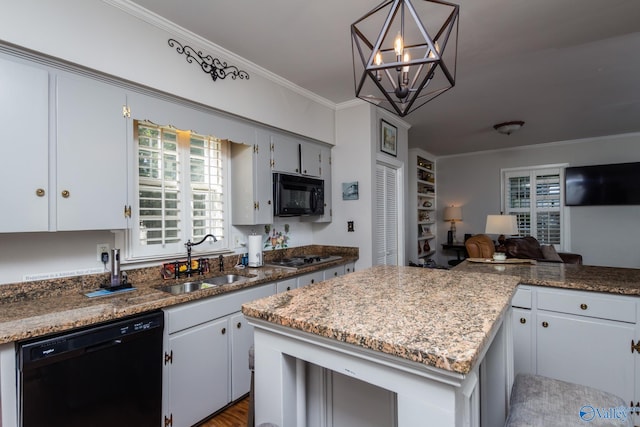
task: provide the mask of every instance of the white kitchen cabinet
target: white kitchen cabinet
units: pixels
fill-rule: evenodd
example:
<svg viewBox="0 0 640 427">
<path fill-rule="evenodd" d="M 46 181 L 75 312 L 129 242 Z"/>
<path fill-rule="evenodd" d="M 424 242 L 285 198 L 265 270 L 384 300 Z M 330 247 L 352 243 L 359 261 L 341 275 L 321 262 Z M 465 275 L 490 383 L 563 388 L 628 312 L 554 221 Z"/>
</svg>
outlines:
<svg viewBox="0 0 640 427">
<path fill-rule="evenodd" d="M 618 395 L 628 402 L 635 400 L 635 379 L 636 375 L 634 363 L 636 356 L 630 350 L 630 343 L 635 337 L 635 325 L 626 323 L 557 313 L 538 310 L 536 326 L 536 352 L 537 374 L 597 388 Z"/>
<path fill-rule="evenodd" d="M 324 272 L 322 269 L 321 271 L 317 271 L 310 273 L 304 274 L 297 277 L 297 287 L 300 288 L 312 284 L 320 282 L 324 279 Z"/>
<path fill-rule="evenodd" d="M 322 147 L 313 143 L 304 142 L 300 144 L 300 169 L 302 174 L 310 176 L 319 177 L 322 175 Z"/>
<path fill-rule="evenodd" d="M 299 141 L 291 137 L 277 134 L 274 134 L 270 136 L 271 142 L 271 152 L 272 160 L 271 162 L 273 171 L 295 174 L 300 174 L 300 146 Z"/>
<path fill-rule="evenodd" d="M 300 140 L 288 136 L 277 134 L 271 134 L 271 145 L 272 167 L 274 171 L 318 177 L 322 175 L 321 171 L 322 165 L 322 146 L 313 142 Z"/>
<path fill-rule="evenodd" d="M 231 359 L 233 362 L 231 365 L 231 384 L 232 388 L 231 399 L 233 401 L 237 400 L 250 391 L 250 373 L 248 361 L 249 350 L 253 344 L 253 326 L 249 325 L 241 311 L 229 317 L 230 344 L 231 346 Z"/>
<path fill-rule="evenodd" d="M 251 144 L 244 144 L 232 143 L 231 147 L 232 203 L 232 225 L 241 225 L 271 224 L 273 220 L 273 208 L 272 199 L 273 195 L 272 178 L 270 163 L 270 137 L 265 131 L 257 130 L 255 142 Z"/>
<path fill-rule="evenodd" d="M 338 266 L 326 269 L 323 272 L 323 279 L 325 280 L 341 276 L 345 274 L 345 265 L 341 265 L 339 266 Z"/>
<path fill-rule="evenodd" d="M 288 279 L 277 282 L 276 287 L 276 292 L 278 293 L 288 291 L 297 288 L 297 278 L 291 278 L 289 279 Z"/>
<path fill-rule="evenodd" d="M 249 327 L 240 311 L 243 303 L 275 294 L 275 282 L 253 287 L 164 309 L 165 317 L 165 363 L 163 373 L 163 419 L 173 421 L 173 426 L 190 426 L 207 417 L 249 391 L 248 351 L 253 342 L 253 328 Z"/>
<path fill-rule="evenodd" d="M 345 270 L 345 274 L 347 274 L 351 273 L 355 271 L 355 263 L 348 263 L 344 265 Z"/>
<path fill-rule="evenodd" d="M 0 57 L 0 126 L 2 130 L 0 141 L 4 161 L 0 171 L 0 191 L 3 201 L 2 221 L 0 221 L 0 232 L 48 231 L 49 162 L 49 74 L 46 70 Z"/>
<path fill-rule="evenodd" d="M 514 348 L 513 352 L 514 356 L 514 370 L 515 374 L 522 373 L 535 373 L 533 362 L 533 326 L 531 310 L 529 309 L 517 308 L 513 307 L 512 312 L 513 344 Z"/>
<path fill-rule="evenodd" d="M 126 131 L 127 119 L 123 113 L 123 108 L 126 104 L 126 92 L 117 87 L 84 77 L 63 73 L 57 75 L 57 147 L 56 230 L 79 230 L 124 229 L 128 225 L 124 210 L 127 203 L 127 152 Z"/>
<path fill-rule="evenodd" d="M 331 156 L 331 146 L 320 146 L 320 167 L 319 171 L 320 173 L 319 177 L 324 181 L 324 214 L 321 216 L 312 216 L 302 217 L 302 221 L 324 223 L 332 221 L 332 195 Z"/>
<path fill-rule="evenodd" d="M 521 286 L 514 297 L 513 302 L 514 368 L 516 373 L 527 372 L 597 388 L 617 395 L 629 402 L 637 402 L 640 390 L 640 352 L 633 349 L 631 343 L 640 339 L 640 329 L 637 322 L 638 312 L 638 298 L 634 297 L 572 290 Z"/>
<path fill-rule="evenodd" d="M 181 332 L 171 335 L 168 340 L 169 353 L 165 356 L 165 360 L 170 357 L 170 367 L 167 377 L 169 383 L 164 385 L 169 391 L 166 404 L 170 408 L 170 412 L 165 412 L 164 420 L 171 420 L 172 427 L 188 427 L 197 423 L 228 403 L 228 385 L 230 381 L 229 363 L 228 320 L 224 318 L 190 328 Z"/>
</svg>

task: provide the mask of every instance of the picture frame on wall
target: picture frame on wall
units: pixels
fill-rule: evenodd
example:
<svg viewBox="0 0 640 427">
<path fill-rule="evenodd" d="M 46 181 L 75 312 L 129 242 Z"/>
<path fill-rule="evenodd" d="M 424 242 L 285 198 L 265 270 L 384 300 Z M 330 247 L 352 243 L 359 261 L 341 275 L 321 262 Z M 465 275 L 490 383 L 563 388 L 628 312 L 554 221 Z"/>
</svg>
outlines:
<svg viewBox="0 0 640 427">
<path fill-rule="evenodd" d="M 383 119 L 381 119 L 381 125 L 380 140 L 381 144 L 380 147 L 380 151 L 393 156 L 397 156 L 397 128 Z"/>
</svg>

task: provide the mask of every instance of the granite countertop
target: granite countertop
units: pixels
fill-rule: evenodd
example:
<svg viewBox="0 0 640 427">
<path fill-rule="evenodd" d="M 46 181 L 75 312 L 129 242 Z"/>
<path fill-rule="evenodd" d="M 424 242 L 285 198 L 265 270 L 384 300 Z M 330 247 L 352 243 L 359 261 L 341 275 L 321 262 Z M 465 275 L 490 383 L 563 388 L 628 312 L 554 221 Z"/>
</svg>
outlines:
<svg viewBox="0 0 640 427">
<path fill-rule="evenodd" d="M 480 263 L 467 260 L 455 267 L 454 271 L 474 273 L 486 273 L 499 274 L 519 277 L 521 284 L 526 284 L 550 287 L 619 294 L 623 295 L 640 296 L 640 269 L 592 266 L 586 265 L 549 262 L 538 262 L 534 264 L 516 264 Z"/>
<path fill-rule="evenodd" d="M 470 273 L 410 267 L 378 266 L 368 269 L 244 304 L 243 313 L 247 316 L 384 353 L 461 374 L 467 374 L 474 366 L 487 342 L 494 333 L 506 311 L 520 279 L 515 277 L 482 273 Z"/>
<path fill-rule="evenodd" d="M 0 344 L 8 343 L 104 322 L 235 291 L 357 261 L 357 250 L 341 253 L 339 247 L 324 247 L 327 254 L 343 255 L 343 259 L 298 269 L 263 267 L 238 270 L 233 268 L 237 256 L 225 257 L 225 271 L 189 278 L 165 280 L 160 278 L 160 267 L 154 267 L 143 273 L 127 272 L 135 290 L 97 298 L 89 298 L 84 294 L 97 289 L 104 275 L 96 275 L 69 278 L 64 280 L 35 282 L 4 285 L 0 286 Z M 249 280 L 241 282 L 179 295 L 173 295 L 156 288 L 168 284 L 198 280 L 227 273 L 232 273 L 250 277 Z"/>
</svg>

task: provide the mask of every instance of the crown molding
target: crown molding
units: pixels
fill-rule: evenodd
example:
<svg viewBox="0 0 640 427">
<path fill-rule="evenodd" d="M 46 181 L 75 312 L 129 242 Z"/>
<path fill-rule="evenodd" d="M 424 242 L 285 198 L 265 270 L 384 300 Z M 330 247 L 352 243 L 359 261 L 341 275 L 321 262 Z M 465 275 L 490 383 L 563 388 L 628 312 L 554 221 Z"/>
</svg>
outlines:
<svg viewBox="0 0 640 427">
<path fill-rule="evenodd" d="M 105 3 L 119 9 L 128 14 L 166 32 L 173 36 L 181 39 L 182 41 L 195 44 L 208 54 L 219 55 L 227 58 L 240 68 L 248 68 L 270 81 L 286 88 L 298 94 L 335 111 L 337 107 L 335 103 L 308 90 L 303 88 L 264 68 L 243 58 L 232 52 L 170 21 L 165 18 L 150 11 L 129 0 L 101 0 Z"/>
</svg>

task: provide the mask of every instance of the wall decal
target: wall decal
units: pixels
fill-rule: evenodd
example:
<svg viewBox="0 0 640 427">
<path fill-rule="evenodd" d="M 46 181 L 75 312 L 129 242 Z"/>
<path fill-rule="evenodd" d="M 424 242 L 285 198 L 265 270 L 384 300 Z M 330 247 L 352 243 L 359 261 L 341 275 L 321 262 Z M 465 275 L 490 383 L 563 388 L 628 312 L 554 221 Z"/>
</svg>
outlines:
<svg viewBox="0 0 640 427">
<path fill-rule="evenodd" d="M 186 61 L 189 63 L 196 61 L 204 72 L 210 75 L 213 81 L 215 81 L 219 78 L 223 79 L 230 75 L 233 80 L 237 78 L 249 80 L 249 75 L 247 72 L 240 70 L 234 66 L 228 66 L 226 62 L 222 62 L 218 58 L 214 58 L 210 55 L 204 55 L 202 51 L 197 51 L 190 46 L 184 45 L 173 39 L 169 39 L 168 43 L 170 47 L 175 47 L 177 52 L 186 56 Z"/>
</svg>

